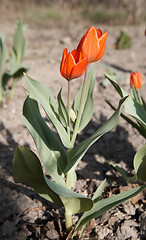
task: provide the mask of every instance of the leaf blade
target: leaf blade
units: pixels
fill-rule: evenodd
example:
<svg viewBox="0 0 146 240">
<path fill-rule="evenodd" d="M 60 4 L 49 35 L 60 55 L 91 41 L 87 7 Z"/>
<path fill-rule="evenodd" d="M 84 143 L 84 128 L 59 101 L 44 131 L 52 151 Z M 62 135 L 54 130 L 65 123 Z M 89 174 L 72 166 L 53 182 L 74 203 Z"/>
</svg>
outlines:
<svg viewBox="0 0 146 240">
<path fill-rule="evenodd" d="M 62 174 L 67 162 L 67 158 L 66 153 L 60 143 L 50 129 L 41 116 L 40 111 L 39 113 L 38 103 L 34 100 L 29 97 L 28 96 L 24 104 L 23 111 L 24 121 L 33 138 L 40 156 L 46 169 L 54 180 L 63 184 L 64 186 L 64 182 Z"/>
</svg>

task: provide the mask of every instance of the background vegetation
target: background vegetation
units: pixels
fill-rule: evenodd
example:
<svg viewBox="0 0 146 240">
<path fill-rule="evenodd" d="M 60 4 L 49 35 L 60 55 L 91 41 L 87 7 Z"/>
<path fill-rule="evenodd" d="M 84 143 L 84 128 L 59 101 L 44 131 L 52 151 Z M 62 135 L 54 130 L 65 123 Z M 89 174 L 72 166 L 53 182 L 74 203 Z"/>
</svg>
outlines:
<svg viewBox="0 0 146 240">
<path fill-rule="evenodd" d="M 51 0 L 22 0 L 24 1 L 16 0 L 0 0 L 1 4 L 0 12 L 2 17 L 9 18 L 14 18 L 19 17 L 30 23 L 37 24 L 44 24 L 49 23 L 50 26 L 56 24 L 60 25 L 64 25 L 68 23 L 68 21 L 74 21 L 78 22 L 79 20 L 96 22 L 112 24 L 113 25 L 126 24 L 124 25 L 138 24 L 146 21 L 146 1 L 142 0 L 136 1 L 138 0 Z M 9 11 L 11 14 L 9 15 Z"/>
</svg>

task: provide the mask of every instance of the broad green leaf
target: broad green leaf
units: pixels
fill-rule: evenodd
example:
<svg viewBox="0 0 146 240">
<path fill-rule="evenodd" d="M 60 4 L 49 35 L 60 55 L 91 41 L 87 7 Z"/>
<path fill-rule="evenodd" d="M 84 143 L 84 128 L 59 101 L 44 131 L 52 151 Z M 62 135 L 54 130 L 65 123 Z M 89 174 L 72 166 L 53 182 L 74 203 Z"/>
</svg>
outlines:
<svg viewBox="0 0 146 240">
<path fill-rule="evenodd" d="M 92 207 L 93 205 L 93 201 L 90 199 L 69 189 L 64 186 L 61 185 L 51 181 L 46 177 L 45 178 L 46 182 L 51 189 L 59 196 L 62 201 L 67 212 L 70 215 L 81 212 L 89 211 Z"/>
<path fill-rule="evenodd" d="M 146 185 L 142 185 L 144 186 L 137 187 L 130 190 L 116 195 L 109 198 L 108 198 L 95 202 L 91 210 L 87 212 L 84 213 L 78 222 L 74 230 L 73 236 L 75 233 L 75 232 L 85 224 L 90 221 L 94 218 L 96 218 L 100 216 L 112 208 L 133 197 L 140 193 L 142 191 L 146 188 Z"/>
<path fill-rule="evenodd" d="M 58 113 L 59 113 L 58 115 L 60 119 L 60 121 L 65 128 L 67 128 L 67 127 L 69 124 L 69 120 L 67 110 L 63 102 L 61 94 L 62 88 L 59 92 L 58 97 L 57 95 L 58 103 Z"/>
<path fill-rule="evenodd" d="M 7 47 L 5 40 L 5 35 L 3 34 L 4 35 L 0 35 L 0 74 L 2 71 L 2 69 L 6 61 L 8 60 L 9 56 L 8 50 Z"/>
<path fill-rule="evenodd" d="M 110 119 L 105 122 L 92 136 L 85 140 L 81 143 L 78 146 L 75 150 L 72 159 L 68 164 L 65 170 L 65 173 L 67 173 L 70 169 L 74 170 L 81 159 L 87 151 L 91 145 L 95 143 L 101 136 L 108 132 L 112 130 L 117 126 L 121 111 L 121 108 L 123 104 L 127 98 L 127 95 L 126 97 L 120 100 L 118 109 L 115 112 L 110 118 Z"/>
<path fill-rule="evenodd" d="M 135 154 L 134 161 L 134 165 L 135 173 L 136 173 L 138 178 L 144 181 L 146 181 L 146 143 L 144 146 L 140 148 L 138 152 Z"/>
<path fill-rule="evenodd" d="M 25 101 L 23 109 L 24 121 L 33 138 L 42 161 L 46 169 L 53 179 L 57 182 L 64 185 L 64 181 L 62 175 L 64 170 L 67 163 L 67 159 L 66 154 L 62 146 L 58 140 L 45 122 L 41 115 L 39 111 L 38 104 L 37 102 L 29 97 Z"/>
<path fill-rule="evenodd" d="M 56 113 L 58 110 L 56 103 L 52 94 L 49 88 L 47 87 L 42 83 L 32 79 L 29 77 L 25 75 L 26 80 L 30 97 L 39 102 L 42 106 L 49 118 L 55 127 L 62 141 L 62 142 L 66 148 L 71 148 L 70 140 L 68 135 L 65 129 L 57 118 L 56 115 Z M 54 108 L 54 112 L 53 110 Z"/>
<path fill-rule="evenodd" d="M 25 183 L 27 184 L 35 190 L 39 195 L 48 200 L 55 203 L 60 205 L 63 206 L 62 202 L 58 195 L 48 186 L 44 178 L 42 167 L 38 158 L 31 150 L 25 147 L 18 147 L 15 152 L 15 154 L 13 160 L 13 173 L 14 181 L 17 183 Z"/>
<path fill-rule="evenodd" d="M 18 20 L 15 27 L 15 30 L 13 42 L 13 58 L 15 55 L 15 60 L 20 63 L 21 62 L 22 62 L 24 56 L 26 45 L 26 40 L 24 34 L 25 27 L 23 25 L 21 21 L 22 20 Z"/>
<path fill-rule="evenodd" d="M 127 101 L 127 103 L 125 103 L 125 112 L 133 117 L 141 124 L 142 124 L 145 129 L 146 132 L 146 112 L 144 106 L 136 102 L 136 100 L 131 98 L 131 96 Z"/>
<path fill-rule="evenodd" d="M 95 84 L 95 80 L 94 69 L 91 69 L 89 72 L 87 82 L 86 88 L 85 101 L 84 109 L 82 115 L 82 116 L 78 130 L 78 132 L 82 131 L 89 122 L 91 119 L 93 115 L 94 106 L 93 99 L 93 92 Z M 75 113 L 77 114 L 79 110 L 80 103 L 82 90 L 83 84 L 82 85 L 76 96 L 75 100 L 74 100 L 72 108 Z"/>
</svg>

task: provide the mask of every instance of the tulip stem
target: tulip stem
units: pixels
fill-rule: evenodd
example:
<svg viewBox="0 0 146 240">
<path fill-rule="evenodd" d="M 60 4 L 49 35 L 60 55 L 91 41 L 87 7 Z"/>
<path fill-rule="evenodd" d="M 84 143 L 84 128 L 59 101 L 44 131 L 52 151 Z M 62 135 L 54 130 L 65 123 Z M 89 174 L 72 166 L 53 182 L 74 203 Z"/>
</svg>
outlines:
<svg viewBox="0 0 146 240">
<path fill-rule="evenodd" d="M 67 131 L 70 139 L 70 99 L 71 85 L 71 81 L 68 81 L 68 93 L 67 106 L 68 118 L 68 122 Z"/>
<path fill-rule="evenodd" d="M 65 219 L 66 231 L 69 232 L 71 231 L 72 227 L 72 217 L 69 213 L 68 215 L 66 209 L 65 211 Z"/>
<path fill-rule="evenodd" d="M 87 67 L 85 71 L 83 86 L 81 96 L 79 110 L 77 117 L 77 118 L 73 132 L 72 138 L 71 141 L 72 146 L 74 146 L 75 141 L 77 136 L 78 130 L 80 123 L 80 122 L 82 115 L 84 107 L 85 102 L 86 86 L 87 78 L 89 69 L 89 65 L 87 65 Z"/>
</svg>

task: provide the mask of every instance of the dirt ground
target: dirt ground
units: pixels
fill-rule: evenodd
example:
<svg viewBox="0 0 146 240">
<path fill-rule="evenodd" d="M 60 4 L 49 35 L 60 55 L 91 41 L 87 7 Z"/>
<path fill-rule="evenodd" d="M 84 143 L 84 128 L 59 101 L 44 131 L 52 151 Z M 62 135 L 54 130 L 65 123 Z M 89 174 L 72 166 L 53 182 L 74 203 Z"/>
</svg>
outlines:
<svg viewBox="0 0 146 240">
<path fill-rule="evenodd" d="M 63 210 L 41 198 L 30 188 L 22 184 L 15 184 L 12 175 L 12 161 L 15 150 L 17 146 L 27 146 L 35 150 L 34 143 L 23 122 L 22 111 L 23 103 L 26 96 L 22 86 L 26 84 L 24 79 L 17 85 L 13 101 L 0 110 L 0 216 L 0 240 L 49 239 L 66 239 L 64 232 Z M 144 35 L 145 25 L 138 26 L 122 27 L 115 26 L 95 25 L 96 28 L 100 27 L 103 31 L 108 30 L 108 37 L 106 45 L 106 50 L 103 59 L 95 64 L 96 78 L 96 84 L 94 93 L 95 111 L 92 121 L 81 134 L 77 140 L 81 141 L 90 135 L 107 119 L 111 116 L 112 111 L 105 101 L 105 98 L 118 105 L 119 96 L 110 84 L 105 89 L 102 85 L 105 79 L 104 72 L 108 71 L 109 67 L 119 75 L 123 77 L 121 84 L 126 91 L 130 92 L 129 81 L 130 73 L 134 71 L 140 70 L 143 77 L 143 85 L 140 91 L 144 98 L 146 98 L 145 92 L 146 88 L 146 38 Z M 120 175 L 113 170 L 110 166 L 104 164 L 105 160 L 110 160 L 126 170 L 130 176 L 133 172 L 133 157 L 136 151 L 145 143 L 145 139 L 134 129 L 121 118 L 117 128 L 104 136 L 90 148 L 86 155 L 77 168 L 78 179 L 76 189 L 79 192 L 86 195 L 90 195 L 103 180 L 107 177 L 107 184 L 104 195 L 106 197 L 124 190 L 128 190 L 131 186 L 126 184 Z M 82 22 L 81 24 L 75 24 L 68 28 L 43 28 L 39 29 L 27 26 L 26 36 L 27 38 L 27 48 L 24 63 L 30 68 L 28 75 L 37 80 L 41 81 L 49 87 L 56 96 L 60 88 L 63 87 L 63 96 L 66 100 L 67 88 L 67 81 L 61 77 L 59 70 L 63 50 L 66 46 L 70 51 L 77 46 L 78 42 L 90 25 Z M 99 218 L 91 222 L 87 227 L 82 239 L 110 239 L 114 240 L 129 239 L 135 240 L 142 239 L 146 239 L 146 228 L 145 197 L 142 192 L 141 195 L 120 205 L 112 209 Z M 117 37 L 121 30 L 125 30 L 132 38 L 132 48 L 124 50 L 116 50 L 114 46 Z M 9 46 L 11 45 L 13 33 L 13 23 L 7 22 L 0 22 L 0 33 L 6 32 Z M 72 100 L 79 87 L 82 80 L 74 80 L 72 83 Z M 74 222 L 79 218 L 75 215 Z"/>
</svg>

